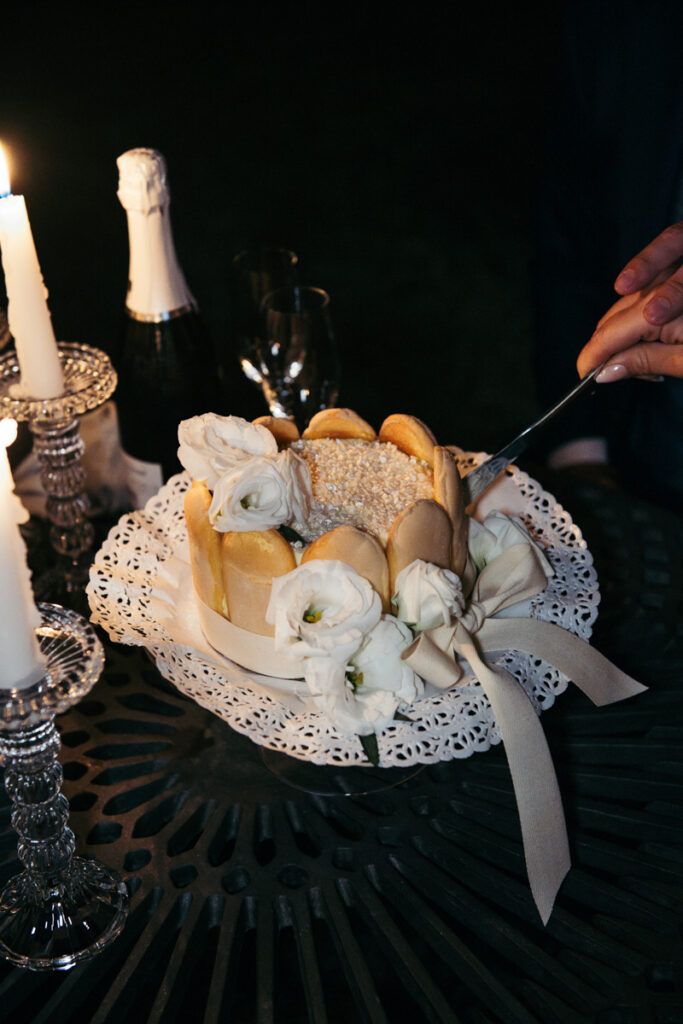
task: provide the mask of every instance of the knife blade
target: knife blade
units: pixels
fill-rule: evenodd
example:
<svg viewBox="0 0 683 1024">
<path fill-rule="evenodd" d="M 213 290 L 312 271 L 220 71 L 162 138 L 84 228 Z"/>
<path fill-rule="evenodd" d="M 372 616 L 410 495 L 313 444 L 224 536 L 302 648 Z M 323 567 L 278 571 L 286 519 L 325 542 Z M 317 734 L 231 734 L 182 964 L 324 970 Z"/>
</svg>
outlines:
<svg viewBox="0 0 683 1024">
<path fill-rule="evenodd" d="M 479 466 L 467 474 L 463 479 L 466 506 L 472 504 L 519 455 L 525 451 L 536 432 L 545 425 L 580 395 L 590 388 L 595 378 L 605 365 L 605 361 L 594 369 L 557 402 L 510 442 Z"/>
</svg>

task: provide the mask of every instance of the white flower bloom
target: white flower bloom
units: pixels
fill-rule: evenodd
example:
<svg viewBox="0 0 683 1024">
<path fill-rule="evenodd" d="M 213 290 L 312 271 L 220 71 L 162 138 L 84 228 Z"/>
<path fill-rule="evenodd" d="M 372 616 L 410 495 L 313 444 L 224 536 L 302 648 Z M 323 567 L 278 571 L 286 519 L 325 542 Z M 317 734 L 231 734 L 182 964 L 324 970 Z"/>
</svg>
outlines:
<svg viewBox="0 0 683 1024">
<path fill-rule="evenodd" d="M 358 648 L 364 637 L 379 621 L 381 614 L 381 600 L 370 584 L 346 563 L 315 559 L 304 563 L 285 575 L 273 579 L 266 620 L 275 626 L 275 646 L 281 651 L 290 652 L 293 646 L 297 655 L 304 657 L 328 654 L 344 664 Z"/>
<path fill-rule="evenodd" d="M 393 722 L 396 711 L 401 703 L 412 703 L 423 691 L 423 683 L 400 657 L 402 651 L 413 639 L 410 629 L 391 616 L 384 616 L 365 637 L 360 648 L 347 663 L 339 662 L 336 658 L 320 656 L 304 659 L 304 675 L 315 704 L 342 733 L 363 735 L 381 731 Z"/>
<path fill-rule="evenodd" d="M 362 685 L 358 687 L 357 694 L 364 690 L 388 690 L 394 694 L 398 702 L 411 703 L 423 692 L 423 683 L 406 662 L 401 659 L 401 653 L 412 643 L 414 638 L 410 629 L 392 615 L 384 615 L 375 627 L 365 638 L 363 643 L 350 662 L 363 677 Z"/>
<path fill-rule="evenodd" d="M 312 489 L 310 471 L 307 462 L 288 448 L 277 456 L 276 463 L 278 470 L 285 481 L 290 512 L 287 523 L 294 521 L 306 521 L 310 510 L 312 499 Z"/>
<path fill-rule="evenodd" d="M 535 547 L 541 556 L 541 564 L 549 579 L 554 574 L 553 570 L 539 546 L 532 540 L 521 518 L 496 511 L 489 514 L 482 524 L 470 517 L 468 540 L 469 552 L 479 572 L 496 557 L 514 545 L 525 544 Z"/>
<path fill-rule="evenodd" d="M 461 615 L 465 607 L 461 581 L 455 573 L 419 559 L 417 559 L 399 573 L 396 579 L 395 592 L 391 602 L 396 609 L 397 618 L 410 625 L 417 632 L 451 622 L 453 617 Z"/>
<path fill-rule="evenodd" d="M 291 517 L 290 486 L 280 472 L 275 459 L 254 457 L 240 461 L 236 467 L 219 478 L 215 484 L 209 512 L 209 520 L 218 532 L 236 531 L 259 531 L 275 528 L 289 521 Z"/>
<path fill-rule="evenodd" d="M 178 453 L 179 461 L 195 480 L 204 481 L 209 489 L 213 490 L 219 478 L 242 461 L 253 456 L 278 456 L 277 442 L 271 432 L 264 426 L 252 424 L 242 418 L 234 416 L 220 416 L 211 412 L 180 422 L 178 429 L 179 448 Z"/>
</svg>

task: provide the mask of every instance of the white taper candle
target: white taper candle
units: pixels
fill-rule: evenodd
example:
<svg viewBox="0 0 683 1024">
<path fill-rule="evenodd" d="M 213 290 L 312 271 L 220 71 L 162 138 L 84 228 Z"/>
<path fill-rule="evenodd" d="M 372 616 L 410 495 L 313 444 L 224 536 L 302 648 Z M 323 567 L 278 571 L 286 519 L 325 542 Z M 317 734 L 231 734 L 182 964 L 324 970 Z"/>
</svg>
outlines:
<svg viewBox="0 0 683 1024">
<path fill-rule="evenodd" d="M 0 420 L 0 689 L 21 689 L 31 686 L 44 675 L 44 658 L 39 649 L 34 630 L 40 623 L 40 616 L 34 601 L 26 558 L 26 549 L 18 525 L 27 520 L 28 514 L 15 494 L 7 448 L 16 437 L 17 425 L 13 419 Z"/>
<path fill-rule="evenodd" d="M 0 244 L 8 301 L 8 318 L 10 331 L 14 339 L 21 372 L 21 392 L 23 397 L 52 398 L 64 393 L 64 385 L 62 369 L 47 301 L 47 294 L 38 260 L 27 212 L 24 197 L 11 194 L 8 170 L 0 147 Z"/>
</svg>

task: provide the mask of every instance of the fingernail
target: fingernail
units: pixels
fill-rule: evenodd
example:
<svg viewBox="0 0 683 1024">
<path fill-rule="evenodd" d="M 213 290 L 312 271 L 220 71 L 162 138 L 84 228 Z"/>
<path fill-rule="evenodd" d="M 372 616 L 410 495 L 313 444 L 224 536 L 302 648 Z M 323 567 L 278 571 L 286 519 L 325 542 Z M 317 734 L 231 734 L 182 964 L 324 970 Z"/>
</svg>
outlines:
<svg viewBox="0 0 683 1024">
<path fill-rule="evenodd" d="M 614 382 L 624 379 L 628 376 L 628 372 L 625 366 L 617 363 L 606 366 L 595 378 L 595 382 L 599 384 Z"/>
<path fill-rule="evenodd" d="M 666 379 L 664 375 L 648 374 L 640 374 L 642 375 L 637 375 L 636 379 L 651 382 L 662 382 Z"/>
<path fill-rule="evenodd" d="M 649 301 L 644 308 L 643 312 L 646 319 L 653 324 L 659 324 L 667 321 L 671 313 L 671 307 L 670 303 L 666 298 L 660 297 L 656 297 Z"/>
<path fill-rule="evenodd" d="M 619 274 L 615 282 L 615 288 L 617 291 L 621 289 L 628 291 L 631 287 L 635 279 L 635 273 L 631 270 L 625 270 Z"/>
</svg>

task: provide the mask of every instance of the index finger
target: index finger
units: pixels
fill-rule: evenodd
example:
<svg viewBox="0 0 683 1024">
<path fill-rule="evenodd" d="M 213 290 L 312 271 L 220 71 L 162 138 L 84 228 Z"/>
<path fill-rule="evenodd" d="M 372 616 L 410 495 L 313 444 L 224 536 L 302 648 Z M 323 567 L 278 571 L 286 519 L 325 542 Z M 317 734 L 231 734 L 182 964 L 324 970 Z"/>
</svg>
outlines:
<svg viewBox="0 0 683 1024">
<path fill-rule="evenodd" d="M 639 304 L 611 311 L 612 315 L 604 317 L 587 343 L 580 352 L 577 361 L 577 368 L 582 378 L 592 369 L 612 356 L 643 340 L 656 341 L 660 332 L 643 318 Z"/>
<path fill-rule="evenodd" d="M 629 295 L 651 284 L 656 276 L 670 265 L 678 262 L 683 255 L 683 220 L 668 227 L 627 263 L 615 280 L 614 288 L 620 295 Z"/>
<path fill-rule="evenodd" d="M 655 290 L 645 306 L 643 312 L 644 316 L 650 323 L 663 325 L 670 322 L 683 313 L 683 267 L 680 268 Z"/>
</svg>

